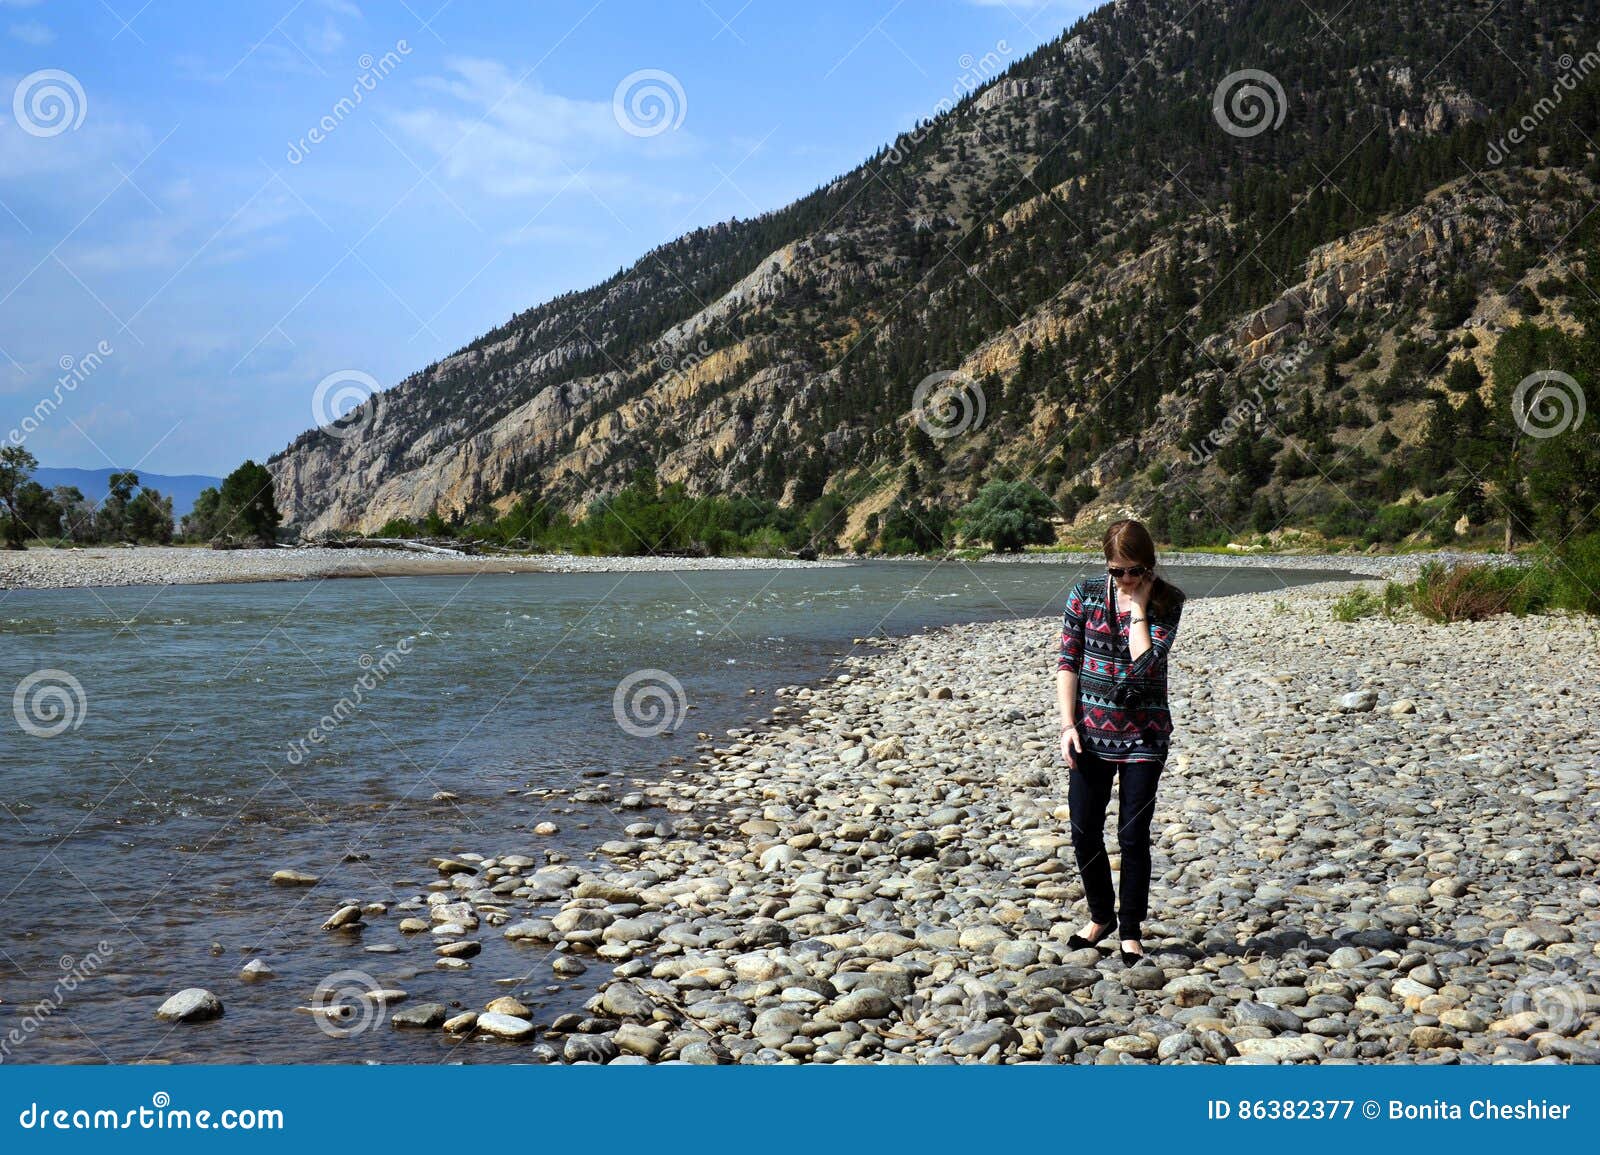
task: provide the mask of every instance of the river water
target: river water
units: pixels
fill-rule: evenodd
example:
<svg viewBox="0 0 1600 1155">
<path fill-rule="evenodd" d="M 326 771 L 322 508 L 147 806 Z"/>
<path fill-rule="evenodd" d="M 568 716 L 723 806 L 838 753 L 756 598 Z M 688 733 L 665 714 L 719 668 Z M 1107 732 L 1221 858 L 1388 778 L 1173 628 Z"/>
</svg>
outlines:
<svg viewBox="0 0 1600 1155">
<path fill-rule="evenodd" d="M 481 927 L 484 949 L 465 974 L 435 970 L 430 936 L 400 936 L 393 912 L 354 937 L 319 929 L 341 899 L 394 902 L 426 895 L 434 855 L 566 852 L 576 863 L 627 823 L 673 816 L 538 794 L 609 786 L 614 800 L 678 759 L 694 761 L 697 730 L 717 735 L 768 713 L 773 688 L 818 679 L 863 636 L 903 634 L 954 622 L 1059 614 L 1065 592 L 1084 571 L 1077 563 L 978 564 L 878 561 L 837 568 L 560 575 L 525 574 L 12 592 L 0 595 L 0 692 L 16 690 L 0 736 L 0 1062 L 349 1062 L 516 1061 L 518 1048 L 487 1043 L 457 1048 L 439 1032 L 325 1032 L 295 1011 L 330 974 L 357 968 L 422 999 L 477 1008 L 494 995 L 515 992 L 544 1021 L 581 1005 L 608 967 L 560 982 L 536 952 Z M 1337 572 L 1185 566 L 1170 575 L 1193 596 L 1217 596 L 1348 576 Z M 168 1026 L 153 1015 L 167 995 L 193 985 L 216 992 L 227 1012 L 212 1023 Z M 1017 655 L 1051 677 L 1055 633 L 1043 631 L 1038 652 Z M 311 889 L 270 885 L 271 873 L 289 867 L 319 876 Z M 238 971 L 255 957 L 277 977 L 247 984 Z M 554 837 L 530 833 L 540 820 L 558 824 Z"/>
</svg>

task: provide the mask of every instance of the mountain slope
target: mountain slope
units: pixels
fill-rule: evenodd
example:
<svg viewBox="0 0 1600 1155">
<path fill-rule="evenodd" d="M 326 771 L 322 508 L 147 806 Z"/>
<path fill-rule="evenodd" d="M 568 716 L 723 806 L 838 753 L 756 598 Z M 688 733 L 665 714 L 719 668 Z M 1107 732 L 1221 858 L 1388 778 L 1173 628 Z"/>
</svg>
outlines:
<svg viewBox="0 0 1600 1155">
<path fill-rule="evenodd" d="M 191 510 L 201 490 L 210 487 L 220 487 L 222 479 L 201 475 L 162 475 L 136 471 L 142 487 L 156 490 L 172 499 L 174 517 L 181 518 Z M 75 486 L 90 500 L 97 503 L 108 494 L 110 475 L 124 470 L 60 467 L 38 467 L 31 478 L 46 489 L 62 486 Z"/>
<path fill-rule="evenodd" d="M 345 432 L 309 431 L 269 463 L 288 519 L 308 531 L 375 528 L 394 517 L 470 515 L 532 494 L 574 512 L 615 491 L 643 464 L 699 493 L 745 493 L 799 505 L 830 501 L 825 538 L 870 544 L 892 513 L 954 505 L 1000 470 L 1043 485 L 1071 518 L 1159 510 L 1169 541 L 1328 518 L 1361 521 L 1382 504 L 1444 492 L 1414 461 L 1442 378 L 1463 360 L 1487 374 L 1500 332 L 1531 315 L 1562 324 L 1593 230 L 1596 70 L 1585 68 L 1600 1 L 1547 6 L 1524 0 L 1397 0 L 1391 3 L 1124 0 L 1096 11 L 984 89 L 793 206 L 684 235 L 599 285 L 537 306 L 368 403 Z M 1531 142 L 1507 144 L 1509 129 L 1575 71 L 1559 120 L 1543 112 Z M 1214 436 L 1231 414 L 1254 435 Z"/>
</svg>

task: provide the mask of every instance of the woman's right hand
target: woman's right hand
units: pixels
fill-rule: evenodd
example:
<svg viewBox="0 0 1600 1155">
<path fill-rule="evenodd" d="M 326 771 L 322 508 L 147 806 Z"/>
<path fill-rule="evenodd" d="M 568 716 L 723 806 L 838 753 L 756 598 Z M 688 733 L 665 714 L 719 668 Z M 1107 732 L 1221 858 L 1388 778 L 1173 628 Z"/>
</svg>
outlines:
<svg viewBox="0 0 1600 1155">
<path fill-rule="evenodd" d="M 1075 768 L 1076 763 L 1075 756 L 1082 751 L 1081 738 L 1075 725 L 1063 730 L 1061 737 L 1061 749 L 1062 757 L 1069 767 Z"/>
</svg>

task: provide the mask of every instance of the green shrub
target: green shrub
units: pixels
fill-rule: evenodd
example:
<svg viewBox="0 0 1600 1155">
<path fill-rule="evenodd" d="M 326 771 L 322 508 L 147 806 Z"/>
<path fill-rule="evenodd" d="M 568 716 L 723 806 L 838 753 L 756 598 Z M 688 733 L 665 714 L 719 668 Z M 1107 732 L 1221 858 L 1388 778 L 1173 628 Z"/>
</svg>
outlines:
<svg viewBox="0 0 1600 1155">
<path fill-rule="evenodd" d="M 1385 584 L 1382 597 L 1384 614 L 1391 618 L 1401 608 L 1409 603 L 1410 597 L 1410 589 L 1407 584 L 1390 581 Z"/>
<path fill-rule="evenodd" d="M 1394 544 L 1418 528 L 1421 522 L 1421 513 L 1418 506 L 1412 502 L 1381 507 L 1367 522 L 1361 532 L 1363 544 L 1370 545 L 1380 542 Z"/>
<path fill-rule="evenodd" d="M 1600 614 L 1600 532 L 1570 539 L 1562 548 L 1550 566 L 1554 603 L 1562 608 L 1589 614 Z"/>
<path fill-rule="evenodd" d="M 1550 571 L 1541 565 L 1511 566 L 1464 564 L 1448 568 L 1437 562 L 1429 562 L 1422 567 L 1417 580 L 1410 588 L 1410 603 L 1424 616 L 1435 622 L 1476 621 L 1507 612 L 1520 616 L 1545 609 L 1550 605 L 1553 589 Z"/>
<path fill-rule="evenodd" d="M 1343 622 L 1353 622 L 1366 617 L 1375 616 L 1384 605 L 1378 597 L 1365 587 L 1359 587 L 1337 599 L 1334 603 L 1332 612 L 1336 620 Z"/>
</svg>

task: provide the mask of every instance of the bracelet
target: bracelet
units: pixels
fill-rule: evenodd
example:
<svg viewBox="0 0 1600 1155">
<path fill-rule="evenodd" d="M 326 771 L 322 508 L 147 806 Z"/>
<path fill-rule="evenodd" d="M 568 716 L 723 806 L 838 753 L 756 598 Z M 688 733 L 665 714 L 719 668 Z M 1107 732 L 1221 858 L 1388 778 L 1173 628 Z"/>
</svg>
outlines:
<svg viewBox="0 0 1600 1155">
<path fill-rule="evenodd" d="M 1129 625 L 1139 624 L 1147 622 L 1148 619 L 1143 617 L 1137 618 L 1130 618 Z"/>
</svg>

